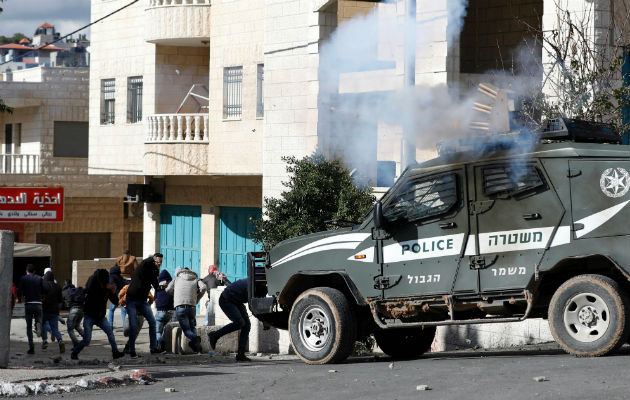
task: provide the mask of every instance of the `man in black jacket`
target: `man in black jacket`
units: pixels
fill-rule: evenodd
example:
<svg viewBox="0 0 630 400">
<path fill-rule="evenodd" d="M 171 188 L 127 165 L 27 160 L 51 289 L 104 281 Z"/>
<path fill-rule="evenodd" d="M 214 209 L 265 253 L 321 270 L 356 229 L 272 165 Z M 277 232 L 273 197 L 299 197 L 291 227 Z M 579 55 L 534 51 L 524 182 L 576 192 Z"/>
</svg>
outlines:
<svg viewBox="0 0 630 400">
<path fill-rule="evenodd" d="M 248 283 L 248 279 L 240 279 L 229 285 L 225 289 L 219 297 L 219 304 L 223 312 L 232 322 L 216 331 L 209 333 L 208 336 L 210 347 L 214 350 L 218 339 L 227 334 L 235 331 L 240 330 L 239 336 L 238 349 L 236 357 L 236 361 L 251 361 L 245 354 L 248 342 L 248 338 L 251 326 L 247 312 L 244 303 L 248 303 L 248 291 L 247 287 Z"/>
<path fill-rule="evenodd" d="M 26 274 L 20 278 L 18 286 L 18 296 L 25 304 L 25 313 L 27 336 L 29 345 L 28 354 L 34 354 L 34 350 L 32 324 L 33 320 L 41 326 L 42 318 L 42 294 L 44 291 L 43 278 L 35 273 L 36 270 L 34 264 L 28 264 L 26 268 Z"/>
<path fill-rule="evenodd" d="M 43 328 L 47 323 L 50 328 L 51 334 L 57 339 L 60 353 L 65 353 L 65 346 L 62 340 L 62 336 L 58 328 L 60 303 L 63 301 L 61 289 L 55 281 L 54 276 L 52 271 L 49 271 L 44 274 L 43 282 L 45 290 L 42 306 L 43 313 L 42 326 Z M 42 348 L 47 348 L 47 329 L 42 329 Z"/>
<path fill-rule="evenodd" d="M 156 293 L 160 290 L 158 282 L 159 269 L 162 263 L 163 255 L 156 252 L 153 256 L 143 260 L 140 264 L 134 271 L 126 296 L 126 303 L 127 313 L 129 317 L 130 332 L 136 332 L 138 322 L 137 313 L 141 314 L 149 324 L 150 353 L 163 353 L 158 348 L 156 333 L 156 322 L 150 306 L 147 301 L 149 292 L 152 286 Z M 130 333 L 128 342 L 129 348 L 129 353 L 132 358 L 136 358 L 135 344 L 136 336 Z"/>
<path fill-rule="evenodd" d="M 95 325 L 102 329 L 106 334 L 112 349 L 113 358 L 116 359 L 124 356 L 124 353 L 118 351 L 113 332 L 111 327 L 105 317 L 107 302 L 108 299 L 116 304 L 118 303 L 118 299 L 114 294 L 114 290 L 113 286 L 109 284 L 109 274 L 107 270 L 103 269 L 97 269 L 87 282 L 85 288 L 84 318 L 83 325 L 84 331 L 83 340 L 74 347 L 72 351 L 71 358 L 76 360 L 80 351 L 90 343 L 91 339 L 93 326 Z"/>
</svg>

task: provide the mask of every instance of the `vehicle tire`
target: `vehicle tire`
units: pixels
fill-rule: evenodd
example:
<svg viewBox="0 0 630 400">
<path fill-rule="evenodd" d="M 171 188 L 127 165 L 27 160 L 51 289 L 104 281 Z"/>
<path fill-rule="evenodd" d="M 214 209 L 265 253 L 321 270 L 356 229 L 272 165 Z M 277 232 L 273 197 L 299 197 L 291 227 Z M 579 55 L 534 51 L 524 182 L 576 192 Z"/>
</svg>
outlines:
<svg viewBox="0 0 630 400">
<path fill-rule="evenodd" d="M 581 275 L 570 279 L 561 285 L 555 292 L 549 305 L 548 313 L 550 329 L 556 341 L 565 351 L 576 356 L 587 357 L 601 356 L 609 354 L 618 349 L 627 340 L 630 333 L 630 303 L 626 295 L 622 293 L 617 282 L 607 277 L 599 275 Z"/>
<path fill-rule="evenodd" d="M 378 345 L 383 352 L 395 359 L 410 359 L 418 357 L 429 350 L 434 340 L 436 330 L 435 326 L 420 328 L 404 328 L 383 330 L 375 332 L 374 336 Z"/>
<path fill-rule="evenodd" d="M 338 290 L 326 287 L 317 287 L 306 291 L 297 298 L 292 307 L 289 318 L 289 333 L 292 346 L 296 354 L 305 362 L 309 364 L 322 364 L 339 362 L 344 360 L 351 354 L 357 334 L 355 318 L 352 308 L 345 295 Z"/>
</svg>

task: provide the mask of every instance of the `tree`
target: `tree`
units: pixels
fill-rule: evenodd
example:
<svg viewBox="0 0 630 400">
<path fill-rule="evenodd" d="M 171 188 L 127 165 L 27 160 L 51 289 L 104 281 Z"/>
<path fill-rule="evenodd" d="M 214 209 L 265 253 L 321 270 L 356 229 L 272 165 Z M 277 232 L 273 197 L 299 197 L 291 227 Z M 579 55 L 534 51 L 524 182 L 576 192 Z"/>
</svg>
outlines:
<svg viewBox="0 0 630 400">
<path fill-rule="evenodd" d="M 371 208 L 375 200 L 370 186 L 356 187 L 347 168 L 338 160 L 329 160 L 317 153 L 299 160 L 294 157 L 283 157 L 283 161 L 287 163 L 286 171 L 291 175 L 289 181 L 282 184 L 289 190 L 282 192 L 280 198 L 265 198 L 263 218 L 253 222 L 257 230 L 251 236 L 255 242 L 262 243 L 267 251 L 280 241 L 294 237 L 337 227 L 327 221 L 334 220 L 359 222 Z"/>
<path fill-rule="evenodd" d="M 628 33 L 629 9 L 617 10 L 617 18 L 612 18 L 610 27 L 605 34 L 600 33 L 598 38 L 593 26 L 595 18 L 594 11 L 581 14 L 564 9 L 556 2 L 557 15 L 555 28 L 548 31 L 544 31 L 525 24 L 538 42 L 531 50 L 542 47 L 543 59 L 539 67 L 544 71 L 540 86 L 532 89 L 530 96 L 532 100 L 526 109 L 524 114 L 534 126 L 540 123 L 540 117 L 547 118 L 564 117 L 611 123 L 618 132 L 625 132 L 629 127 L 624 123 L 623 112 L 630 104 L 630 85 L 622 79 L 622 71 L 626 41 L 623 35 Z"/>
</svg>

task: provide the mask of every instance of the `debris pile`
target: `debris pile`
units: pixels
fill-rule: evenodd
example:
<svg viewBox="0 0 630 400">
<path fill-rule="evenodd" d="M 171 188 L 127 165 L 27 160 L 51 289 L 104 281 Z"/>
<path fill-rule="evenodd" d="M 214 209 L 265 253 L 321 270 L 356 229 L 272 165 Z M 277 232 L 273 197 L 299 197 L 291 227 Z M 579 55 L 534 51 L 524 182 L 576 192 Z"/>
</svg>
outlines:
<svg viewBox="0 0 630 400">
<path fill-rule="evenodd" d="M 126 385 L 139 384 L 147 385 L 156 381 L 151 375 L 143 370 L 134 370 L 133 373 L 119 377 L 102 377 L 94 380 L 85 378 L 82 378 L 72 385 L 58 385 L 50 383 L 44 380 L 34 383 L 20 383 L 0 382 L 0 397 L 22 397 L 30 395 L 45 394 L 52 394 L 72 392 L 80 390 L 89 390 L 99 388 L 113 387 Z"/>
</svg>

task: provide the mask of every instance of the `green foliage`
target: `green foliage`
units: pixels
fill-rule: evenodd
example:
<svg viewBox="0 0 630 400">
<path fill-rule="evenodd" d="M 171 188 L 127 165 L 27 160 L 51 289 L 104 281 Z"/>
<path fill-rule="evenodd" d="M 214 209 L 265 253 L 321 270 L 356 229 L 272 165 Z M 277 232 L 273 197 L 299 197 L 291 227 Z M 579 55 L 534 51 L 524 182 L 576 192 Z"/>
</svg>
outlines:
<svg viewBox="0 0 630 400">
<path fill-rule="evenodd" d="M 262 243 L 267 250 L 283 240 L 297 236 L 335 228 L 325 222 L 333 219 L 359 222 L 372 206 L 375 200 L 370 187 L 356 187 L 348 170 L 339 160 L 327 160 L 322 154 L 315 154 L 299 160 L 294 157 L 282 157 L 287 164 L 286 170 L 290 175 L 290 180 L 282 183 L 288 190 L 283 192 L 279 198 L 265 198 L 263 219 L 253 221 L 257 231 L 250 235 L 256 243 Z"/>
<path fill-rule="evenodd" d="M 13 43 L 19 43 L 19 41 L 26 37 L 24 34 L 20 33 L 16 33 L 12 36 L 6 36 L 0 35 L 0 45 L 8 44 Z"/>
</svg>

